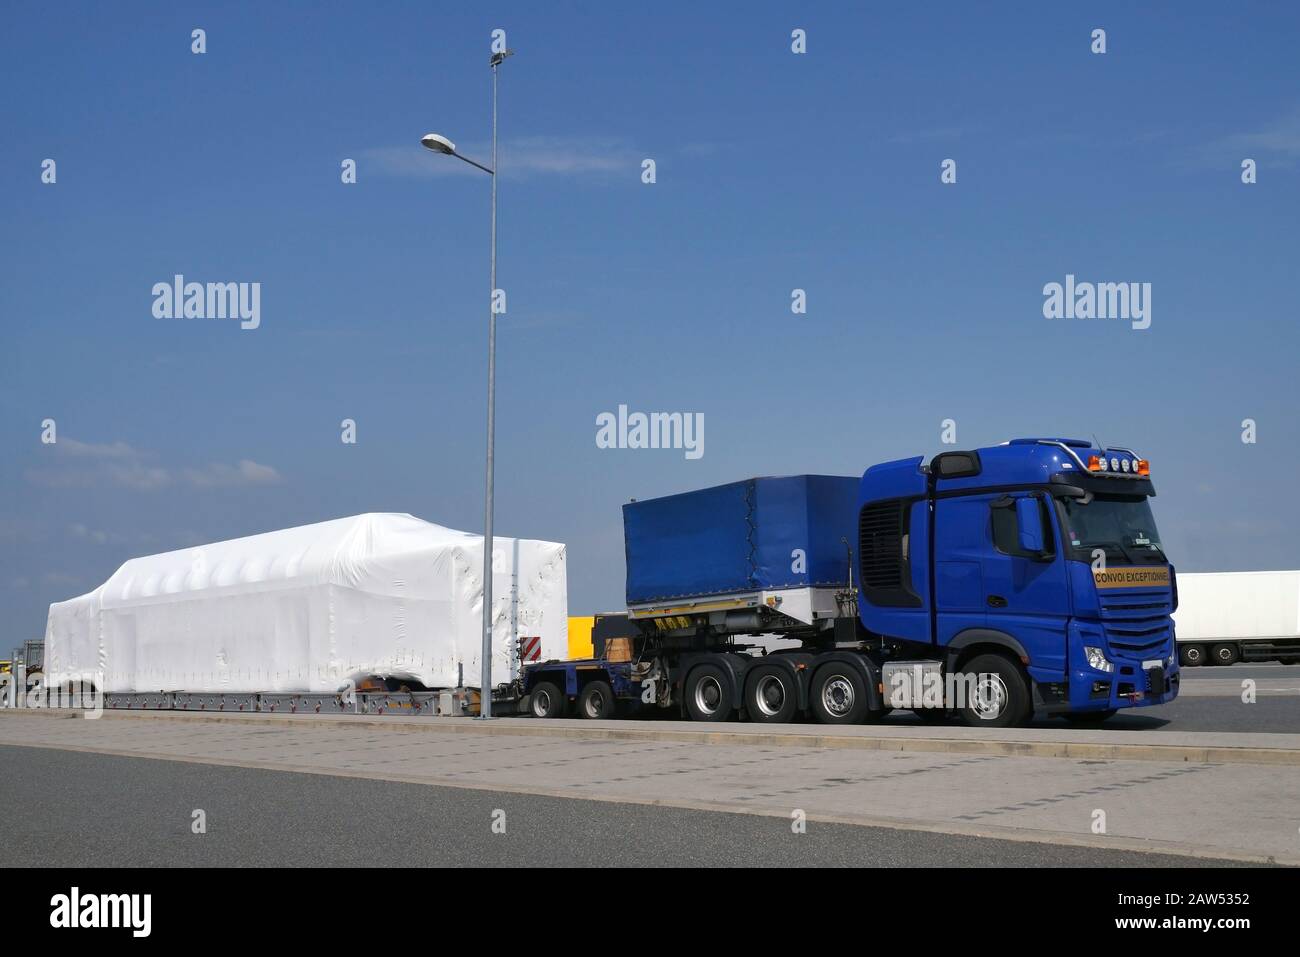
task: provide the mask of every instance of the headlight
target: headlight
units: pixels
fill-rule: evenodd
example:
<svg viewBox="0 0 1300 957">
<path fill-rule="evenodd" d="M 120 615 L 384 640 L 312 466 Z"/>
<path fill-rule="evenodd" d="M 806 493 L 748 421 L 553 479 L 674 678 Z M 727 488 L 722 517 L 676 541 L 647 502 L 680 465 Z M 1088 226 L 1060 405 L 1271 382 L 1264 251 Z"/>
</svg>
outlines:
<svg viewBox="0 0 1300 957">
<path fill-rule="evenodd" d="M 1109 673 L 1114 671 L 1114 665 L 1106 658 L 1104 653 L 1101 649 L 1094 647 L 1085 647 L 1084 651 L 1089 665 L 1093 669 Z"/>
</svg>

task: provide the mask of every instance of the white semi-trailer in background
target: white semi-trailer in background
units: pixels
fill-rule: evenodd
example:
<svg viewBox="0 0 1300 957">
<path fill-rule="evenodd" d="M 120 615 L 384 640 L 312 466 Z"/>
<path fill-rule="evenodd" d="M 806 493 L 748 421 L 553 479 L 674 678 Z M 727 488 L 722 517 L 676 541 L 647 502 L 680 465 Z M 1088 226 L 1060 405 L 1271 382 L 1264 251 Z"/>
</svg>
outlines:
<svg viewBox="0 0 1300 957">
<path fill-rule="evenodd" d="M 1206 664 L 1229 665 L 1239 661 L 1253 662 L 1278 661 L 1288 664 L 1300 664 L 1300 570 L 1277 571 L 1194 573 L 1177 573 L 1178 607 L 1174 614 L 1177 644 L 1183 666 L 1190 667 Z"/>
</svg>

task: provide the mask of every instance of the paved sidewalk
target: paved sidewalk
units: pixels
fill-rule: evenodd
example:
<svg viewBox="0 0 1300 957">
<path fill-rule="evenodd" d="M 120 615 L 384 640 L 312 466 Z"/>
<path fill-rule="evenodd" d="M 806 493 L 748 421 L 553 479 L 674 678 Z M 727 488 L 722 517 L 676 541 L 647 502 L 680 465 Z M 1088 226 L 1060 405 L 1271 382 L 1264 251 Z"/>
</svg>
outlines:
<svg viewBox="0 0 1300 957">
<path fill-rule="evenodd" d="M 798 809 L 812 819 L 1059 843 L 1300 864 L 1300 767 L 1290 765 L 998 755 L 820 746 L 827 730 L 818 726 L 785 727 L 779 744 L 769 744 L 761 726 L 734 725 L 719 739 L 690 723 L 548 722 L 504 718 L 490 723 L 448 719 L 233 715 L 107 715 L 100 720 L 9 712 L 0 716 L 0 743 L 459 787 L 788 817 Z M 836 730 L 840 741 L 891 739 L 992 743 L 992 733 L 981 728 L 881 729 L 860 727 Z M 1031 731 L 997 732 L 997 741 L 1043 744 L 1042 735 L 1091 740 L 1107 732 Z M 1297 748 L 1299 735 L 1269 735 L 1273 749 Z M 1226 738 L 1260 739 L 1261 735 L 1204 735 L 1229 748 L 1239 746 Z M 1104 814 L 1105 834 L 1093 833 Z M 1181 745 L 1205 752 L 1203 742 Z M 646 727 L 641 737 L 623 733 Z"/>
</svg>

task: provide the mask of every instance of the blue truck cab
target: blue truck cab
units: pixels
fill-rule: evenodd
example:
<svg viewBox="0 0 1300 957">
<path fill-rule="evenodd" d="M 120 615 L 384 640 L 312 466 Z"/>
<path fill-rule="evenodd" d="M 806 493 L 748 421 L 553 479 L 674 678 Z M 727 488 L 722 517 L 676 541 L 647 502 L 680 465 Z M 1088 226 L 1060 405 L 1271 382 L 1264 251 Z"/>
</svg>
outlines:
<svg viewBox="0 0 1300 957">
<path fill-rule="evenodd" d="M 972 675 L 974 697 L 965 714 L 998 725 L 1022 723 L 1036 710 L 1083 722 L 1103 720 L 1120 709 L 1163 704 L 1177 697 L 1179 678 L 1172 614 L 1177 602 L 1175 573 L 1161 547 L 1148 499 L 1155 495 L 1148 463 L 1128 448 L 1094 449 L 1089 441 L 1029 437 L 986 448 L 941 453 L 926 466 L 919 457 L 872 466 L 862 476 L 858 495 L 859 591 L 858 612 L 862 627 L 899 657 L 918 656 L 938 665 L 942 675 Z"/>
</svg>

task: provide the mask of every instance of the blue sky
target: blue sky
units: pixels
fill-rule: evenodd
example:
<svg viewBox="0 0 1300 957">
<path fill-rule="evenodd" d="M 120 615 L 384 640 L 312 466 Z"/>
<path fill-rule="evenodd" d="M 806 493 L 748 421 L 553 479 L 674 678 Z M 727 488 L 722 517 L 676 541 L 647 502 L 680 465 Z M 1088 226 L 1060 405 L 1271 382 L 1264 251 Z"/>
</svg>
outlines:
<svg viewBox="0 0 1300 957">
<path fill-rule="evenodd" d="M 1298 567 L 1297 212 L 1300 208 L 1300 11 L 1280 4 L 816 4 L 661 4 L 7 4 L 0 46 L 6 121 L 1 154 L 0 603 L 13 641 L 43 633 L 47 604 L 92 589 L 129 556 L 367 511 L 406 511 L 448 526 L 481 531 L 488 177 L 419 149 L 419 136 L 436 129 L 485 160 L 489 138 L 489 32 L 502 27 L 517 55 L 501 69 L 500 279 L 509 301 L 499 334 L 497 532 L 567 542 L 572 611 L 618 609 L 622 599 L 621 503 L 760 474 L 859 473 L 873 462 L 939 451 L 941 421 L 955 418 L 962 448 L 1022 435 L 1098 436 L 1151 458 L 1166 549 L 1181 570 Z M 151 287 L 179 272 L 191 280 L 261 282 L 261 327 L 153 318 Z M 1043 318 L 1043 286 L 1070 273 L 1082 280 L 1152 283 L 1152 325 Z M 595 416 L 618 408 L 703 413 L 706 451 L 597 449 Z M 790 313 L 791 289 L 807 290 L 808 314 Z M 357 420 L 358 444 L 340 443 L 341 419 Z M 940 184 L 940 162 L 957 160 L 957 184 Z M 45 418 L 57 421 L 59 445 L 40 444 Z M 1240 162 L 1257 160 L 1258 183 L 1241 184 Z M 792 29 L 807 30 L 807 54 L 790 52 Z M 340 163 L 357 160 L 358 183 L 340 183 Z M 1107 30 L 1107 53 L 1090 53 L 1090 32 Z M 190 53 L 193 28 L 207 30 L 207 53 Z M 641 183 L 642 159 L 657 161 L 657 183 Z M 1242 419 L 1257 421 L 1258 442 L 1242 444 Z M 57 183 L 41 183 L 43 159 L 56 159 Z"/>
</svg>

